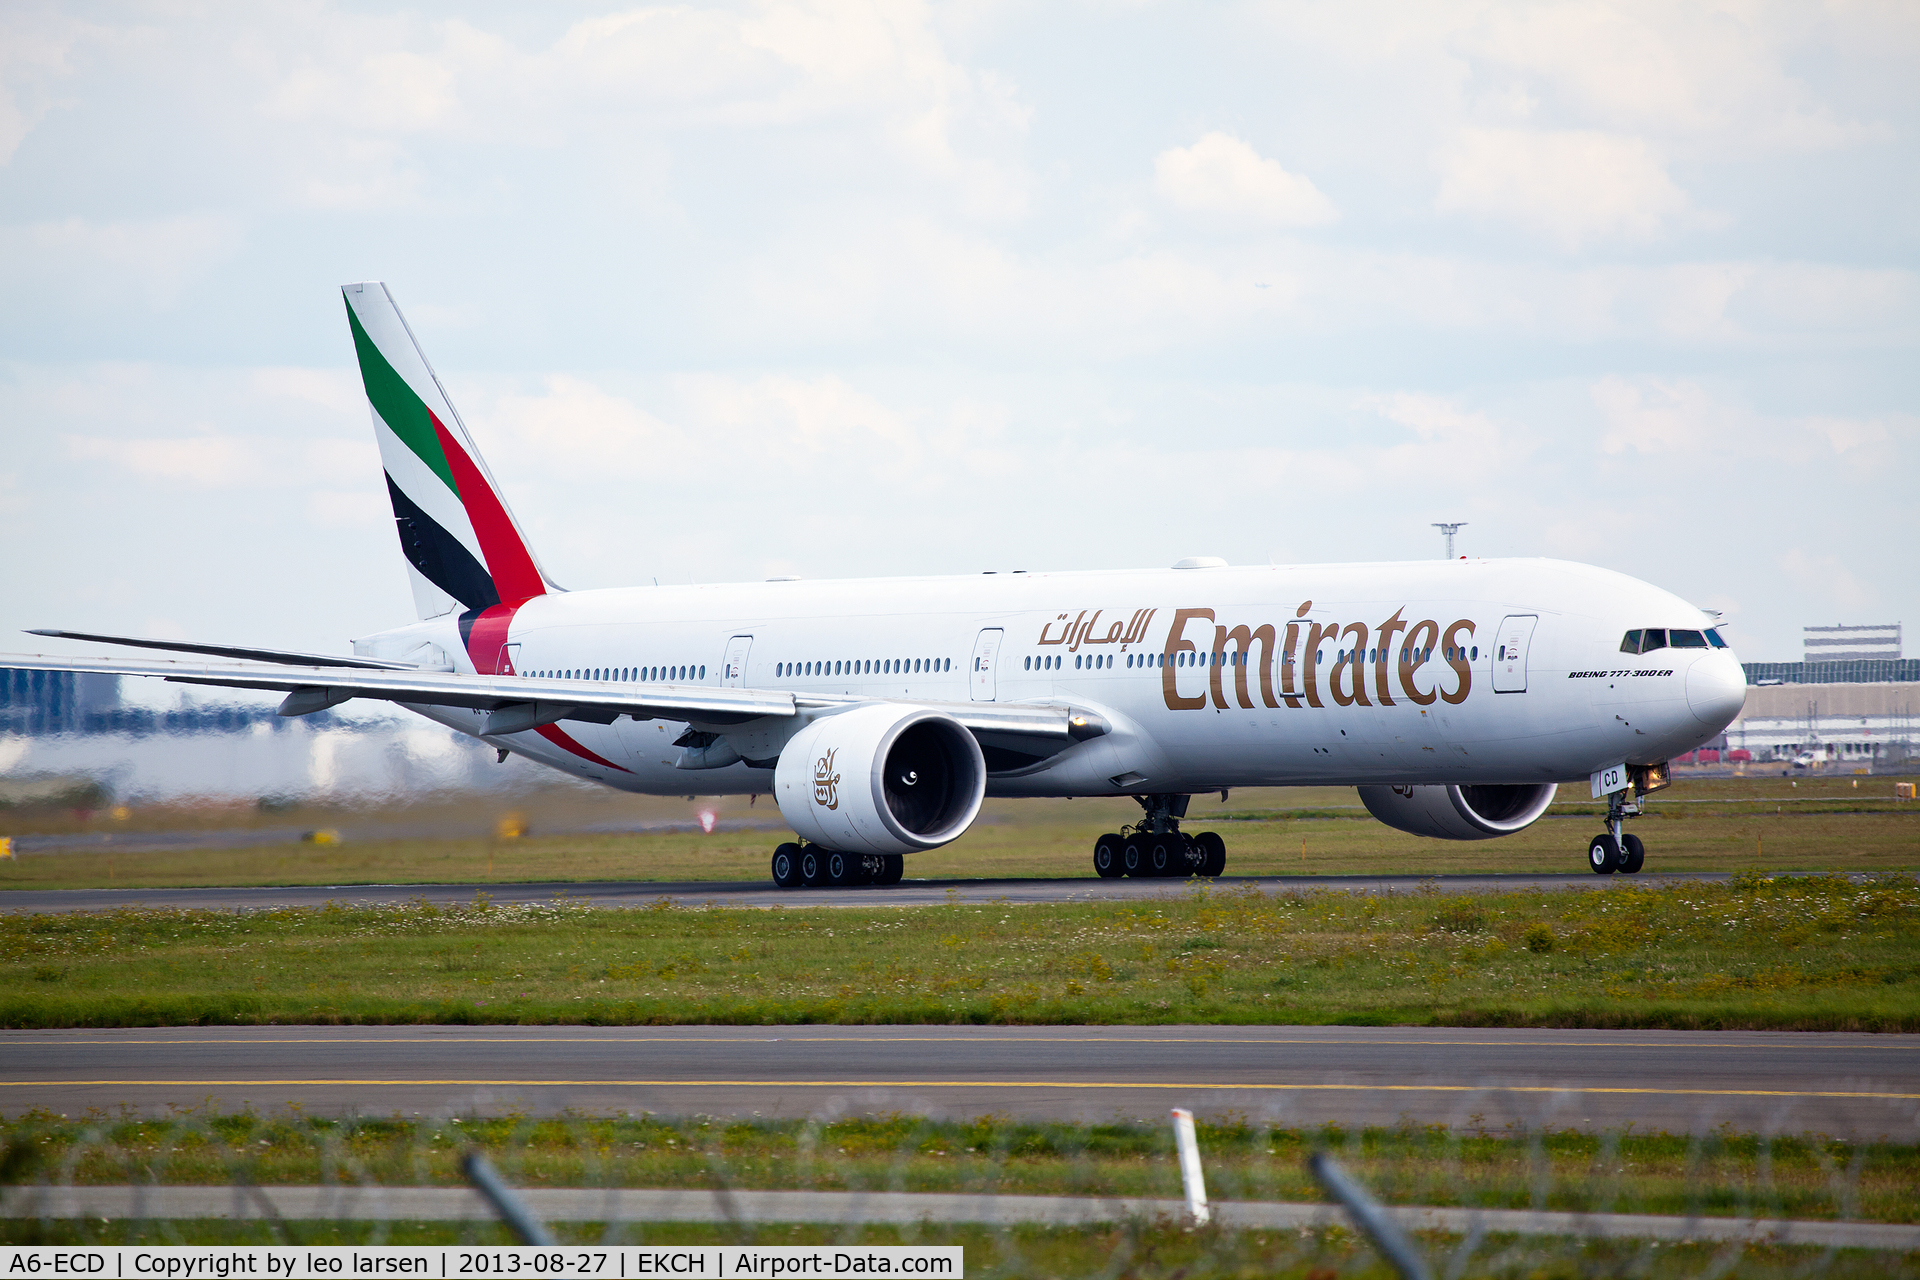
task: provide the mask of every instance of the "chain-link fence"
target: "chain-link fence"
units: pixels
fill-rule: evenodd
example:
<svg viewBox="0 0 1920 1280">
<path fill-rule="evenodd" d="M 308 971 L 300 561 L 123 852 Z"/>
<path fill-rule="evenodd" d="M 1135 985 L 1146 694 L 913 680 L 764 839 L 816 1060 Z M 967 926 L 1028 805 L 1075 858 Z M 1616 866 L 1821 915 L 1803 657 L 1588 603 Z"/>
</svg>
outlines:
<svg viewBox="0 0 1920 1280">
<path fill-rule="evenodd" d="M 1434 1276 L 1920 1275 L 1920 1149 L 1910 1143 L 1710 1130 L 1683 1133 L 1530 1128 L 1289 1126 L 1282 1104 L 1263 1114 L 1201 1114 L 1195 1127 L 1209 1221 L 1196 1220 L 1170 1125 L 1038 1123 L 991 1116 L 962 1120 L 861 1112 L 850 1095 L 801 1120 L 641 1115 L 346 1117 L 180 1110 L 166 1116 L 23 1114 L 7 1122 L 0 1229 L 12 1243 L 484 1243 L 515 1238 L 472 1185 L 462 1159 L 478 1152 L 558 1240 L 624 1243 L 962 1243 L 972 1276 L 1345 1276 L 1395 1273 L 1310 1166 L 1321 1152 L 1409 1231 Z"/>
</svg>

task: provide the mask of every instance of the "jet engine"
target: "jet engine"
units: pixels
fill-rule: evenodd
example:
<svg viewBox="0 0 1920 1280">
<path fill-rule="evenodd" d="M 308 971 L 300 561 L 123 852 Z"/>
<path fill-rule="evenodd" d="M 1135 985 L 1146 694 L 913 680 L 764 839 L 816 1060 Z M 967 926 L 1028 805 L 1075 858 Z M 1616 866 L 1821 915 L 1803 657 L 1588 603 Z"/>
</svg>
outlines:
<svg viewBox="0 0 1920 1280">
<path fill-rule="evenodd" d="M 1375 818 L 1394 828 L 1417 835 L 1455 840 L 1478 840 L 1511 834 L 1525 828 L 1542 816 L 1555 797 L 1558 784 L 1531 784 L 1523 785 L 1424 785 L 1402 786 L 1364 785 L 1356 788 L 1364 805 Z"/>
<path fill-rule="evenodd" d="M 937 847 L 960 837 L 976 817 L 984 797 L 987 770 L 981 749 L 971 733 L 956 721 L 935 711 L 888 705 L 867 705 L 816 719 L 787 742 L 775 765 L 775 796 L 783 816 L 800 836 L 827 848 L 854 854 L 904 854 Z"/>
</svg>

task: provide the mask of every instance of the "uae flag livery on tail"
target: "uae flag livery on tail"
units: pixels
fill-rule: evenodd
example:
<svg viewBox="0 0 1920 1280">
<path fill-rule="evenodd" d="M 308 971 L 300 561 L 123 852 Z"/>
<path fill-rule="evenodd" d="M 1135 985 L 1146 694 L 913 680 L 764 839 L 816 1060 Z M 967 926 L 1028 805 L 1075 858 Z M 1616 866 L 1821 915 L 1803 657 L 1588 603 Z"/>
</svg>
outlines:
<svg viewBox="0 0 1920 1280">
<path fill-rule="evenodd" d="M 463 611 L 463 632 L 488 612 L 511 609 L 550 588 L 472 441 L 384 284 L 372 282 L 345 286 L 343 293 L 399 534 L 420 618 L 437 617 L 457 608 Z"/>
</svg>

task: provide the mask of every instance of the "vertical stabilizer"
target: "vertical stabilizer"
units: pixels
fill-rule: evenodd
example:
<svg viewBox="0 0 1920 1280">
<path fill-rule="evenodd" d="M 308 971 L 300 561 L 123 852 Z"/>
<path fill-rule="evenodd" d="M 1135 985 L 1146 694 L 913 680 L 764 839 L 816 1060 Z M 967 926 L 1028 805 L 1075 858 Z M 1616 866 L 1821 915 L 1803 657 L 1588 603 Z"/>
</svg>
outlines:
<svg viewBox="0 0 1920 1280">
<path fill-rule="evenodd" d="M 512 605 L 549 591 L 549 585 L 482 458 L 383 282 L 343 285 L 351 330 L 383 463 L 389 494 L 420 617 L 435 617 L 456 609 L 474 613 L 503 603 Z"/>
</svg>

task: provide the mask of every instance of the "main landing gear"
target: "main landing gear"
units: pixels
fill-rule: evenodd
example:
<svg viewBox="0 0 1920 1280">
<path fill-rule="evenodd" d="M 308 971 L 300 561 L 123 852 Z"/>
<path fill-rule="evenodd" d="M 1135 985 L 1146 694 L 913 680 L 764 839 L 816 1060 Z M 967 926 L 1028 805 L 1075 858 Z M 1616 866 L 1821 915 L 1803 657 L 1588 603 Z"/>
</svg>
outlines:
<svg viewBox="0 0 1920 1280">
<path fill-rule="evenodd" d="M 1223 873 L 1227 856 L 1223 839 L 1212 831 L 1189 836 L 1179 830 L 1179 822 L 1185 815 L 1190 797 L 1184 794 L 1135 795 L 1145 812 L 1140 823 L 1123 827 L 1120 832 L 1101 836 L 1093 849 L 1095 870 L 1101 878 L 1136 877 L 1217 877 Z"/>
<path fill-rule="evenodd" d="M 782 889 L 896 884 L 901 880 L 904 868 L 903 855 L 848 854 L 808 843 L 783 843 L 775 849 L 771 863 L 772 880 Z"/>
<path fill-rule="evenodd" d="M 1589 869 L 1599 875 L 1638 873 L 1645 861 L 1645 846 L 1638 836 L 1623 832 L 1625 818 L 1638 816 L 1643 812 L 1639 801 L 1647 793 L 1668 785 L 1667 767 L 1663 764 L 1633 770 L 1632 786 L 1608 795 L 1607 830 L 1591 839 L 1588 848 Z"/>
</svg>

